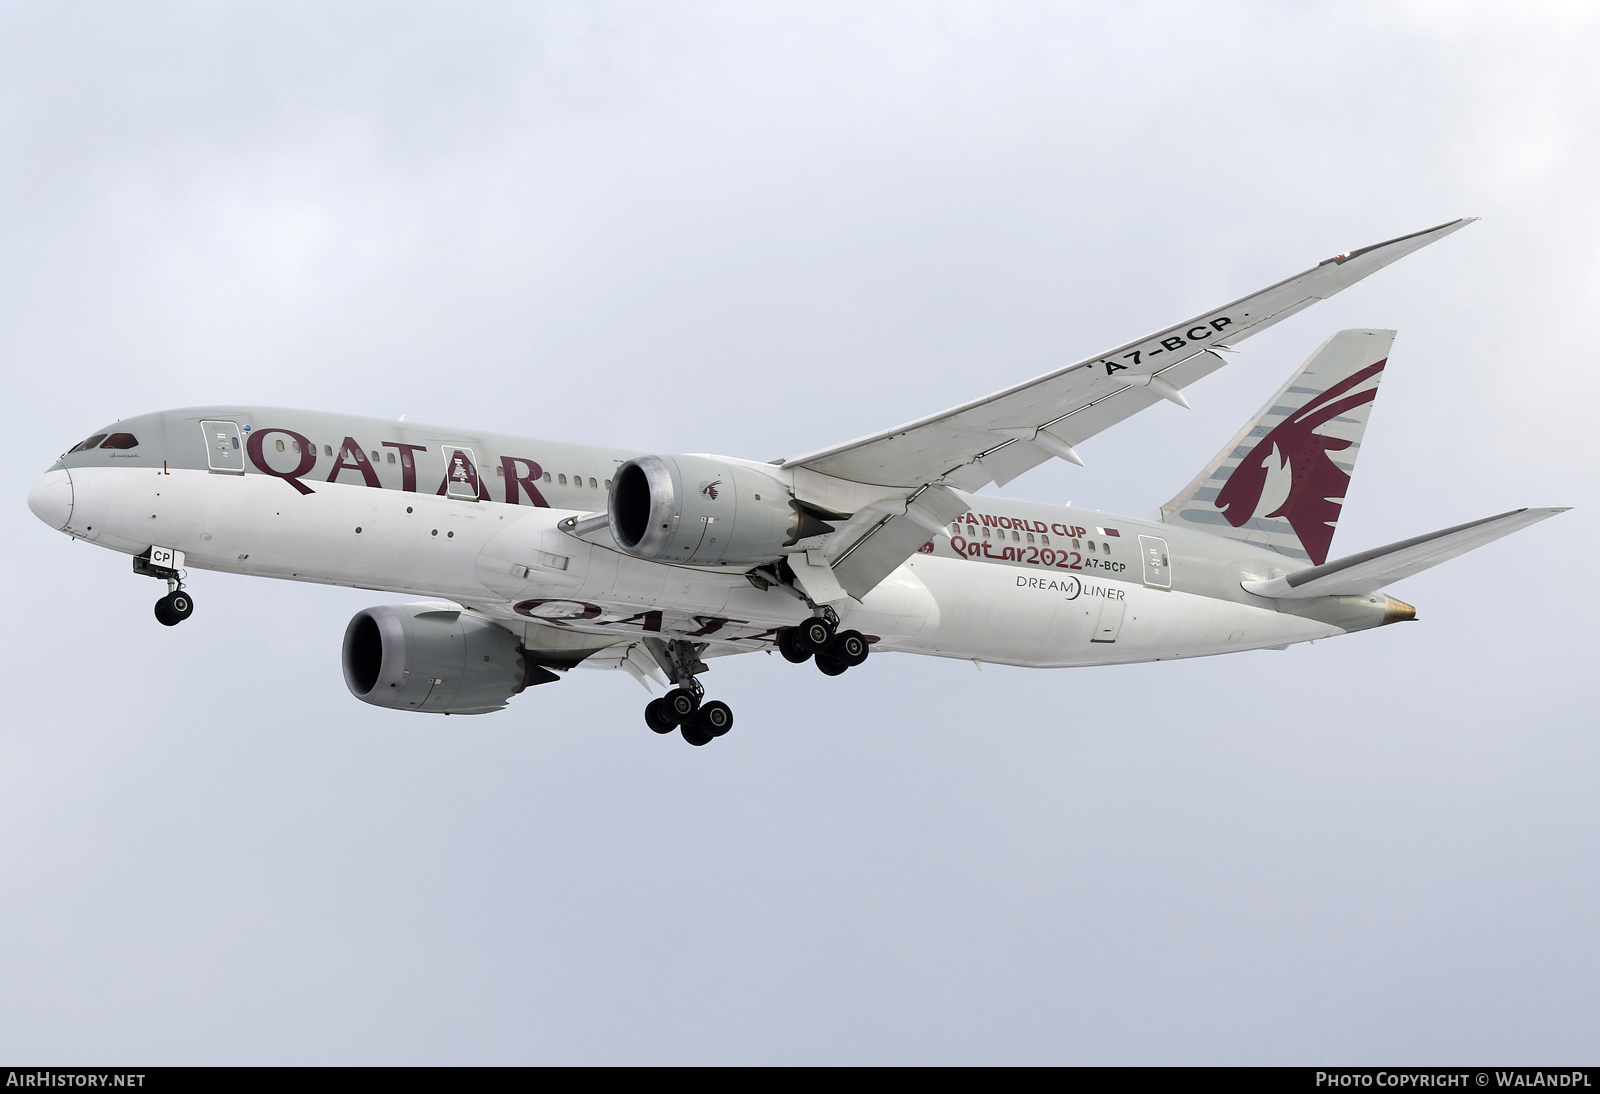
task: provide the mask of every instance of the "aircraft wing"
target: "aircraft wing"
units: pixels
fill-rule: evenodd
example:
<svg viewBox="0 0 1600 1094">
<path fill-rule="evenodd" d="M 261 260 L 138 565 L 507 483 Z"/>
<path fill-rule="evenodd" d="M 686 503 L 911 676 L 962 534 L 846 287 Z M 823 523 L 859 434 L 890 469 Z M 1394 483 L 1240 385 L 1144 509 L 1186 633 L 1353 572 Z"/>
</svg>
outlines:
<svg viewBox="0 0 1600 1094">
<path fill-rule="evenodd" d="M 1327 259 L 1308 270 L 1238 300 L 1096 356 L 948 410 L 858 440 L 774 462 L 856 482 L 912 490 L 933 482 L 973 491 L 991 482 L 1001 485 L 1056 455 L 1077 462 L 1070 448 L 1164 398 L 1172 399 L 1182 388 L 1225 364 L 1216 353 L 1354 284 L 1379 269 L 1471 223 L 1475 218 L 1465 218 Z"/>
<path fill-rule="evenodd" d="M 810 595 L 823 603 L 846 594 L 859 599 L 966 507 L 953 490 L 974 491 L 991 482 L 1000 486 L 1055 456 L 1081 464 L 1074 446 L 1164 398 L 1188 406 L 1180 390 L 1226 363 L 1218 352 L 1365 278 L 1385 266 L 1473 222 L 1465 218 L 1330 258 L 1299 274 L 1186 321 L 1066 367 L 962 405 L 849 443 L 773 462 L 790 469 L 886 489 L 888 494 L 854 515 L 797 574 Z M 831 567 L 832 579 L 818 567 Z"/>
</svg>

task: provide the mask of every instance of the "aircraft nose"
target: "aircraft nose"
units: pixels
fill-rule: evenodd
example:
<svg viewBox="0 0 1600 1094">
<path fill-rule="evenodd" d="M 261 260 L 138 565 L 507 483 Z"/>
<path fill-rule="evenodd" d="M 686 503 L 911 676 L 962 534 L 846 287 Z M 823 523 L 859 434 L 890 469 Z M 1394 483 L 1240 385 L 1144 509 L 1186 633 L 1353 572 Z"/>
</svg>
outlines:
<svg viewBox="0 0 1600 1094">
<path fill-rule="evenodd" d="M 46 473 L 32 488 L 28 497 L 28 505 L 34 515 L 54 529 L 64 529 L 69 522 L 72 514 L 74 498 L 73 485 L 69 473 L 65 470 L 57 469 Z"/>
</svg>

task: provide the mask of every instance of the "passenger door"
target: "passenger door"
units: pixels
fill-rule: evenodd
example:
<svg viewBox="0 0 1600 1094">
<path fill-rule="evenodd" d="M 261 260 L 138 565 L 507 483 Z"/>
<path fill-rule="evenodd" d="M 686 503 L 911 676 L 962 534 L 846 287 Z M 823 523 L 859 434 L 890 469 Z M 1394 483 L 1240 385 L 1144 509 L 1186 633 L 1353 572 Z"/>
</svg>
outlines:
<svg viewBox="0 0 1600 1094">
<path fill-rule="evenodd" d="M 205 420 L 200 423 L 206 446 L 208 466 L 211 471 L 225 473 L 243 473 L 245 469 L 244 460 L 245 455 L 242 445 L 240 428 L 237 423 L 230 421 Z"/>
<path fill-rule="evenodd" d="M 1165 589 L 1171 589 L 1171 571 L 1169 554 L 1167 544 L 1164 538 L 1144 535 L 1139 535 L 1139 541 L 1143 567 L 1143 581 L 1146 586 Z"/>
</svg>

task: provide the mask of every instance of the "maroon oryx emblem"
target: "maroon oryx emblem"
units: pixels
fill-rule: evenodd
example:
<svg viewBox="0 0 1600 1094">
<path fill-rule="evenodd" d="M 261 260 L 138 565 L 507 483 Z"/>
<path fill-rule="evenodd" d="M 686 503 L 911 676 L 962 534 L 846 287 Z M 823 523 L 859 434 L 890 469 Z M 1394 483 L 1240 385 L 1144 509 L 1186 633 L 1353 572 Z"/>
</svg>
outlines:
<svg viewBox="0 0 1600 1094">
<path fill-rule="evenodd" d="M 1325 563 L 1350 476 L 1332 461 L 1330 453 L 1348 448 L 1352 442 L 1318 434 L 1316 429 L 1337 417 L 1375 399 L 1376 387 L 1342 398 L 1345 393 L 1378 375 L 1385 368 L 1386 358 L 1356 372 L 1304 405 L 1262 437 L 1236 468 L 1218 494 L 1215 504 L 1234 527 L 1242 527 L 1254 516 L 1287 518 L 1314 565 Z M 1268 480 L 1268 463 L 1274 463 L 1273 471 L 1290 471 L 1289 495 L 1273 512 L 1257 514 Z"/>
<path fill-rule="evenodd" d="M 717 479 L 706 483 L 702 483 L 700 487 L 700 493 L 704 496 L 713 501 L 717 500 L 721 483 L 721 479 Z"/>
</svg>

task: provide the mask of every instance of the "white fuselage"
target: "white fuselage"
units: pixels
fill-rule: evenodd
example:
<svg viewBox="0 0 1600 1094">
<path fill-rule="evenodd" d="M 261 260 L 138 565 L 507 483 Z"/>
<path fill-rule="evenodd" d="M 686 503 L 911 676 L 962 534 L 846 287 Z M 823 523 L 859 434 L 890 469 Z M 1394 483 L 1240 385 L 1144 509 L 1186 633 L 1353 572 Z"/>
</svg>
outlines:
<svg viewBox="0 0 1600 1094">
<path fill-rule="evenodd" d="M 557 527 L 563 519 L 596 511 L 534 506 L 368 487 L 354 482 L 319 482 L 304 495 L 276 476 L 142 465 L 74 467 L 50 473 L 70 476 L 70 510 L 63 532 L 132 555 L 157 545 L 185 552 L 187 567 L 445 598 L 468 606 L 525 633 L 530 648 L 557 634 L 569 647 L 588 634 L 598 646 L 652 633 L 718 643 L 724 652 L 771 647 L 776 631 L 810 615 L 805 602 L 783 586 L 760 589 L 740 572 L 672 566 L 635 558 L 617 549 L 603 532 L 583 540 Z M 1277 611 L 1275 603 L 1237 591 L 1240 580 L 1265 578 L 1282 560 L 1259 549 L 1153 523 L 1030 503 L 973 497 L 972 524 L 957 522 L 960 533 L 935 538 L 862 600 L 836 604 L 843 624 L 876 638 L 876 648 L 1025 666 L 1051 667 L 1148 661 L 1277 646 L 1340 634 L 1346 627 Z M 1170 553 L 1169 588 L 1148 582 L 1141 561 L 1141 533 Z M 1098 531 L 1109 521 L 1118 525 L 1114 539 Z"/>
</svg>

